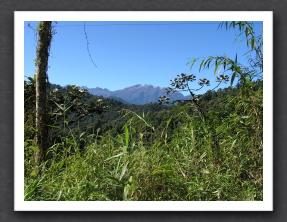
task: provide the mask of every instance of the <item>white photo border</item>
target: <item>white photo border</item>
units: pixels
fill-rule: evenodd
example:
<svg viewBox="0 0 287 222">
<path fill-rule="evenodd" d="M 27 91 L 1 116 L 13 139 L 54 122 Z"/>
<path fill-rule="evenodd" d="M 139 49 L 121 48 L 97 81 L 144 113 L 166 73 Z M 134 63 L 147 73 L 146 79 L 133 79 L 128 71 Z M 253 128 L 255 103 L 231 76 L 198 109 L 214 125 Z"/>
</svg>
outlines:
<svg viewBox="0 0 287 222">
<path fill-rule="evenodd" d="M 273 12 L 271 11 L 76 11 L 14 11 L 14 18 L 14 110 L 14 211 L 273 211 Z M 264 89 L 263 96 L 263 137 L 264 141 L 263 174 L 263 201 L 127 201 L 123 202 L 117 201 L 24 201 L 24 151 L 23 147 L 24 135 L 24 86 L 23 82 L 24 74 L 24 21 L 75 21 L 74 17 L 79 21 L 263 21 L 264 59 L 263 85 Z"/>
</svg>

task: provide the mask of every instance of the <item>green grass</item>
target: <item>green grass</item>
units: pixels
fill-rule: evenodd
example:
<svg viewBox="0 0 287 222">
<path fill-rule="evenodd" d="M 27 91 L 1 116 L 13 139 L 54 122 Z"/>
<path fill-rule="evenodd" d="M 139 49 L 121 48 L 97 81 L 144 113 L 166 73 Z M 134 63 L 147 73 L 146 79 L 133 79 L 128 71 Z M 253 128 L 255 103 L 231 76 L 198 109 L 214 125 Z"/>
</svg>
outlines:
<svg viewBox="0 0 287 222">
<path fill-rule="evenodd" d="M 108 133 L 101 135 L 85 135 L 86 146 L 84 151 L 80 151 L 78 143 L 73 133 L 61 143 L 54 144 L 48 151 L 50 158 L 38 167 L 38 173 L 35 173 L 35 166 L 31 157 L 32 149 L 26 149 L 25 166 L 25 200 L 48 201 L 93 201 L 97 200 L 118 201 L 169 201 L 173 200 L 180 201 L 263 201 L 263 166 L 262 131 L 262 101 L 260 90 L 252 96 L 244 99 L 238 96 L 227 101 L 224 108 L 229 115 L 212 110 L 207 112 L 205 117 L 189 114 L 192 105 L 180 108 L 177 114 L 166 119 L 165 128 L 159 130 L 145 118 L 130 112 L 131 117 L 123 127 L 122 133 L 114 137 Z M 176 128 L 171 127 L 170 123 L 173 118 L 177 120 L 178 124 Z"/>
</svg>

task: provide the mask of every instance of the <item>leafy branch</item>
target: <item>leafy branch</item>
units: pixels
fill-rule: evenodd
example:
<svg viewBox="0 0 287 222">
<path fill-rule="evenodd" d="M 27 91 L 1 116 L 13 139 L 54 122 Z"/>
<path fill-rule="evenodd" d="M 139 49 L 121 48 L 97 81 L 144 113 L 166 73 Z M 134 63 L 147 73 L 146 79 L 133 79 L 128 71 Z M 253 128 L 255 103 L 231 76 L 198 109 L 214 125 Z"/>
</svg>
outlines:
<svg viewBox="0 0 287 222">
<path fill-rule="evenodd" d="M 205 78 L 203 79 L 199 79 L 198 83 L 201 87 L 197 89 L 191 89 L 189 85 L 190 82 L 194 82 L 196 80 L 196 76 L 193 74 L 189 75 L 182 73 L 178 75 L 177 76 L 174 80 L 170 80 L 171 82 L 170 86 L 171 85 L 173 87 L 167 87 L 166 90 L 166 94 L 173 93 L 180 91 L 187 91 L 191 94 L 191 99 L 189 100 L 178 100 L 171 102 L 169 101 L 169 97 L 165 96 L 160 96 L 158 102 L 161 104 L 168 104 L 172 103 L 173 104 L 177 102 L 182 102 L 191 101 L 197 108 L 201 116 L 203 116 L 203 112 L 198 103 L 199 99 L 199 97 L 195 95 L 194 91 L 198 91 L 204 87 L 205 85 L 208 86 L 210 85 L 210 81 Z M 216 82 L 220 82 L 211 90 L 213 90 L 218 87 L 222 82 L 227 83 L 225 82 L 229 81 L 229 77 L 225 75 L 221 75 L 217 78 Z"/>
<path fill-rule="evenodd" d="M 244 21 L 236 21 L 228 22 L 229 21 L 220 23 L 219 28 L 223 28 L 223 27 L 227 30 L 233 28 L 238 28 L 240 32 L 236 37 L 235 41 L 237 41 L 239 37 L 244 35 L 247 46 L 252 48 L 243 55 L 246 55 L 252 52 L 255 52 L 255 58 L 250 57 L 248 61 L 251 68 L 244 66 L 238 62 L 238 58 L 237 53 L 234 60 L 224 54 L 223 56 L 216 56 L 202 57 L 194 58 L 187 63 L 187 65 L 190 65 L 190 69 L 192 69 L 197 61 L 201 60 L 199 67 L 199 72 L 203 69 L 209 69 L 214 66 L 214 74 L 219 73 L 219 75 L 223 68 L 224 73 L 231 70 L 231 79 L 230 84 L 232 86 L 236 77 L 238 77 L 241 83 L 244 91 L 248 87 L 252 87 L 252 81 L 254 77 L 260 75 L 263 70 L 263 49 L 262 51 L 263 44 L 263 40 L 262 35 L 256 36 L 253 27 L 253 23 Z"/>
<path fill-rule="evenodd" d="M 244 55 L 246 55 L 253 51 L 257 52 L 256 53 L 257 61 L 256 66 L 260 67 L 260 70 L 263 71 L 263 49 L 262 51 L 263 45 L 263 39 L 262 34 L 257 36 L 255 36 L 254 28 L 253 27 L 253 23 L 244 21 L 234 21 L 230 22 L 227 21 L 220 23 L 219 28 L 225 27 L 226 30 L 238 27 L 238 28 L 240 32 L 235 40 L 236 42 L 240 36 L 245 35 L 246 43 L 248 47 L 251 47 L 251 50 L 245 53 Z"/>
<path fill-rule="evenodd" d="M 231 60 L 228 56 L 224 55 L 225 56 L 211 56 L 207 58 L 202 60 L 199 67 L 199 72 L 203 69 L 207 68 L 208 69 L 213 66 L 214 66 L 214 74 L 219 73 L 222 69 L 223 67 L 224 72 L 229 71 L 233 72 L 232 73 L 231 80 L 231 85 L 232 87 L 235 77 L 239 76 L 242 81 L 247 83 L 251 86 L 252 86 L 252 82 L 248 79 L 246 74 L 247 74 L 242 68 L 242 66 L 238 63 L 237 54 L 236 55 L 235 60 Z M 190 64 L 190 69 L 192 69 L 196 61 L 197 61 L 201 58 L 194 58 L 186 64 Z"/>
</svg>

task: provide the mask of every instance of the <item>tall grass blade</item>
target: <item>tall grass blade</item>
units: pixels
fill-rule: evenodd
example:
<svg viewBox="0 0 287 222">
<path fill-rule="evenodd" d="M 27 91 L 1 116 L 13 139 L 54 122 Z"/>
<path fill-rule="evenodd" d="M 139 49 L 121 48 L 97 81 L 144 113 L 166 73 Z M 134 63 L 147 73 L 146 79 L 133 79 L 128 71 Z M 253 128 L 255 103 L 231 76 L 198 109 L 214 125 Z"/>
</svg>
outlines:
<svg viewBox="0 0 287 222">
<path fill-rule="evenodd" d="M 114 156 L 104 160 L 105 161 L 107 161 L 121 156 L 125 154 L 127 154 L 127 152 L 123 152 L 123 153 L 118 154 Z"/>
<path fill-rule="evenodd" d="M 128 126 L 125 124 L 123 128 L 124 128 L 125 138 L 125 143 L 127 147 L 129 146 L 130 134 L 129 133 Z"/>
<path fill-rule="evenodd" d="M 121 181 L 127 170 L 127 167 L 129 163 L 129 160 L 124 166 L 121 173 L 119 180 Z"/>
<path fill-rule="evenodd" d="M 38 187 L 38 186 L 42 180 L 43 180 L 45 176 L 43 176 L 43 177 L 36 180 L 28 186 L 25 188 L 24 193 L 24 201 L 28 201 L 32 199 L 31 198 L 33 195 L 35 191 Z"/>
</svg>

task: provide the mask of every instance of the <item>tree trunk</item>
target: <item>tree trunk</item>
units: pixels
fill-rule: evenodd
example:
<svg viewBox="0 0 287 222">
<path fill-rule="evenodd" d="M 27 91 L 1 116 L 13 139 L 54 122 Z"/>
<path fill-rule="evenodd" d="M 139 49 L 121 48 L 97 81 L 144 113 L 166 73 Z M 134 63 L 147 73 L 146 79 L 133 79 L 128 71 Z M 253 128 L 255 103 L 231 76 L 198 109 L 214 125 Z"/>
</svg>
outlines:
<svg viewBox="0 0 287 222">
<path fill-rule="evenodd" d="M 47 140 L 48 134 L 47 136 L 46 117 L 46 101 L 47 79 L 47 74 L 48 64 L 49 50 L 52 37 L 51 30 L 51 21 L 41 21 L 38 26 L 38 44 L 37 48 L 36 77 L 36 118 L 35 123 L 37 131 L 35 141 L 35 146 L 39 148 L 40 152 L 34 152 L 34 159 L 37 164 L 45 160 L 45 156 L 47 148 Z"/>
</svg>

